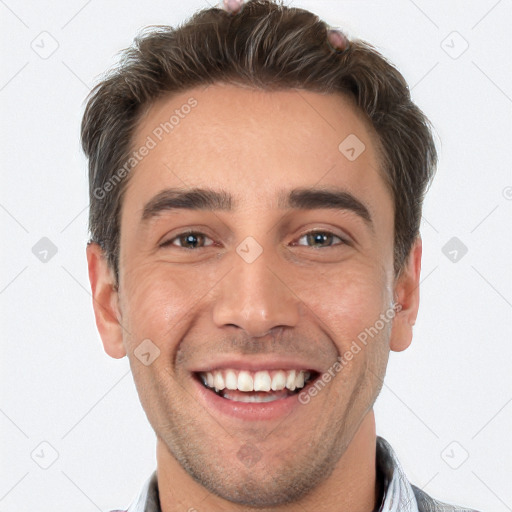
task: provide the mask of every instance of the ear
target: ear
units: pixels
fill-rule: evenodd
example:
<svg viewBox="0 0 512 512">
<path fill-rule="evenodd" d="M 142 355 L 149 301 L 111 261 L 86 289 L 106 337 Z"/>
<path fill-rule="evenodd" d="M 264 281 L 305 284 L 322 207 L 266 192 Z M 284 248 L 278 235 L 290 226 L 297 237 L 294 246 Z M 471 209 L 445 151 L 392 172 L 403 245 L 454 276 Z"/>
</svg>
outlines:
<svg viewBox="0 0 512 512">
<path fill-rule="evenodd" d="M 413 328 L 417 317 L 419 305 L 419 283 L 421 266 L 422 246 L 421 236 L 417 236 L 404 267 L 396 280 L 394 290 L 395 298 L 395 302 L 400 305 L 393 320 L 393 324 L 390 342 L 390 349 L 397 352 L 405 350 L 410 344 L 412 340 Z"/>
<path fill-rule="evenodd" d="M 88 273 L 91 286 L 93 301 L 93 306 L 97 328 L 101 337 L 105 352 L 113 358 L 122 358 L 127 354 L 123 344 L 122 327 L 120 323 L 121 316 L 119 308 L 118 293 L 113 273 L 101 248 L 98 243 L 90 242 L 87 247 L 86 251 L 88 264 Z"/>
</svg>

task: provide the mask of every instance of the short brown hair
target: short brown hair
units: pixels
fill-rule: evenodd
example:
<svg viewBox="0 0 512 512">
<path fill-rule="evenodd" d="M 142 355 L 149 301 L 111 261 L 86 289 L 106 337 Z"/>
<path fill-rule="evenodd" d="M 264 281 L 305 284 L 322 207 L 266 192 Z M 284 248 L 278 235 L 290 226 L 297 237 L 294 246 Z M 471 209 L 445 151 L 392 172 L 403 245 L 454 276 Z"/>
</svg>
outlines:
<svg viewBox="0 0 512 512">
<path fill-rule="evenodd" d="M 151 27 L 136 38 L 133 45 L 123 52 L 120 62 L 93 90 L 89 96 L 82 122 L 82 145 L 89 162 L 89 186 L 90 202 L 89 225 L 91 240 L 101 245 L 117 280 L 118 276 L 121 204 L 129 173 L 118 173 L 129 159 L 133 136 L 141 111 L 162 96 L 217 82 L 240 84 L 268 90 L 294 88 L 323 93 L 340 93 L 350 97 L 367 117 L 378 136 L 383 154 L 383 173 L 394 198 L 394 271 L 399 274 L 419 232 L 423 197 L 435 171 L 437 156 L 429 122 L 420 109 L 412 102 L 406 81 L 396 68 L 366 42 L 353 39 L 344 51 L 336 51 L 328 41 L 329 26 L 308 10 L 287 7 L 270 0 L 250 0 L 236 15 L 219 8 L 210 8 L 197 12 L 184 24 L 176 28 L 161 26 Z"/>
</svg>

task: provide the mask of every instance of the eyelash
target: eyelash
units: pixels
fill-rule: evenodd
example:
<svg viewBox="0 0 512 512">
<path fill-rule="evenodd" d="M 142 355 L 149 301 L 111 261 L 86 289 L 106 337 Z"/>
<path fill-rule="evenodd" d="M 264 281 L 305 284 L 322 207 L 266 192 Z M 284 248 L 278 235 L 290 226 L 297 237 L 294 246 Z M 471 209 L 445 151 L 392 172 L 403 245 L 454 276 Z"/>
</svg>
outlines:
<svg viewBox="0 0 512 512">
<path fill-rule="evenodd" d="M 301 235 L 298 239 L 299 240 L 310 235 L 322 234 L 326 235 L 331 236 L 338 239 L 340 243 L 316 248 L 319 249 L 331 248 L 340 245 L 350 245 L 349 241 L 335 234 L 328 230 L 311 230 Z M 189 251 L 195 248 L 184 247 L 173 244 L 174 241 L 188 235 L 199 235 L 209 239 L 209 237 L 202 232 L 189 230 L 181 233 L 159 245 L 161 247 L 174 246 L 180 249 L 188 250 Z M 199 248 L 211 247 L 215 243 L 205 246 Z M 295 243 L 294 243 L 294 245 L 300 245 Z M 315 246 L 308 246 L 311 247 Z"/>
</svg>

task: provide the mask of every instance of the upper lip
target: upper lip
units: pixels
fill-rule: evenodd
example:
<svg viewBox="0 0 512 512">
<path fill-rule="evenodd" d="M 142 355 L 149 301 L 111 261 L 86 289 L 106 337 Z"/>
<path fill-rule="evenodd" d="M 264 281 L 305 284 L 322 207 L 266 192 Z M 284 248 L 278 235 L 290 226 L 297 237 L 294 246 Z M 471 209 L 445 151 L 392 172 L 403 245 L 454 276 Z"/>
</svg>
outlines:
<svg viewBox="0 0 512 512">
<path fill-rule="evenodd" d="M 321 373 L 322 370 L 314 363 L 288 357 L 278 357 L 274 356 L 260 357 L 256 356 L 248 357 L 236 357 L 231 356 L 222 358 L 213 358 L 207 363 L 192 369 L 191 372 L 205 372 L 217 370 L 228 369 L 245 370 L 253 372 L 267 370 L 312 370 Z"/>
</svg>

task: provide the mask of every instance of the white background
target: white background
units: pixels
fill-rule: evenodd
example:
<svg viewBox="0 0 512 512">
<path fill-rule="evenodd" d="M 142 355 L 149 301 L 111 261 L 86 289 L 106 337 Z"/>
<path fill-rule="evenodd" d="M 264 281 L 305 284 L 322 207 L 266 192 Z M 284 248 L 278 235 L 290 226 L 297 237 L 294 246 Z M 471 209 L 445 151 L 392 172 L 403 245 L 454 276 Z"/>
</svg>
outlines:
<svg viewBox="0 0 512 512">
<path fill-rule="evenodd" d="M 88 205 L 86 163 L 79 146 L 79 127 L 85 96 L 100 74 L 115 62 L 115 53 L 129 45 L 140 28 L 152 24 L 177 24 L 208 3 L 204 0 L 185 2 L 155 0 L 149 4 L 133 0 L 69 0 L 31 2 L 0 0 L 2 64 L 0 69 L 1 157 L 0 223 L 2 230 L 0 290 L 1 318 L 1 354 L 0 423 L 1 435 L 0 512 L 93 511 L 127 507 L 155 466 L 155 439 L 136 394 L 127 359 L 113 360 L 104 353 L 94 324 L 85 259 Z M 434 123 L 440 143 L 440 166 L 425 203 L 422 233 L 424 244 L 420 311 L 412 346 L 403 353 L 391 355 L 386 384 L 376 404 L 377 430 L 395 449 L 411 481 L 435 497 L 485 511 L 504 512 L 512 510 L 512 382 L 511 371 L 512 339 L 512 174 L 511 143 L 512 73 L 510 65 L 512 6 L 511 0 L 451 1 L 440 0 L 344 1 L 294 1 L 289 4 L 312 10 L 331 25 L 344 28 L 349 35 L 370 41 L 396 64 L 411 85 L 413 97 Z M 31 250 L 42 237 L 49 237 L 58 252 L 44 263 Z M 455 263 L 441 249 L 456 236 L 469 251 Z M 39 55 L 58 43 L 58 49 L 46 59 Z M 53 449 L 59 456 L 47 470 L 39 466 L 51 464 Z"/>
</svg>

